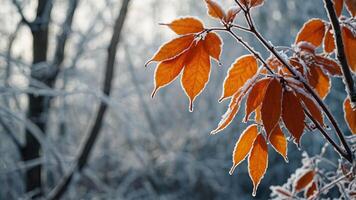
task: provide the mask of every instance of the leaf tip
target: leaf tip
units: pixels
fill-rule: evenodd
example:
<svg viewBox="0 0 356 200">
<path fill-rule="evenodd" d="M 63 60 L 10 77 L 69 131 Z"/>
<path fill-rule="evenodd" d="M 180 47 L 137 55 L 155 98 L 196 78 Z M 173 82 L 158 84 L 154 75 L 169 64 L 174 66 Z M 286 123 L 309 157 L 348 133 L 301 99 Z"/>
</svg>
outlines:
<svg viewBox="0 0 356 200">
<path fill-rule="evenodd" d="M 229 173 L 230 176 L 232 176 L 237 166 L 235 165 L 233 165 L 230 170 Z"/>
<path fill-rule="evenodd" d="M 286 163 L 289 163 L 289 160 L 287 156 L 285 156 L 284 159 Z"/>
<path fill-rule="evenodd" d="M 256 188 L 254 188 L 252 194 L 253 197 L 256 197 Z"/>
<path fill-rule="evenodd" d="M 160 87 L 155 87 L 151 94 L 151 98 L 153 99 L 159 88 Z"/>
<path fill-rule="evenodd" d="M 151 59 L 145 63 L 144 66 L 146 68 L 147 68 L 149 64 L 154 60 Z"/>
<path fill-rule="evenodd" d="M 194 108 L 193 102 L 194 101 L 190 100 L 189 107 L 189 112 L 193 112 Z"/>
<path fill-rule="evenodd" d="M 227 98 L 222 95 L 219 99 L 218 102 L 220 103 L 222 102 Z"/>
<path fill-rule="evenodd" d="M 242 121 L 243 123 L 247 123 L 247 122 L 249 118 L 249 116 L 247 114 Z"/>
</svg>

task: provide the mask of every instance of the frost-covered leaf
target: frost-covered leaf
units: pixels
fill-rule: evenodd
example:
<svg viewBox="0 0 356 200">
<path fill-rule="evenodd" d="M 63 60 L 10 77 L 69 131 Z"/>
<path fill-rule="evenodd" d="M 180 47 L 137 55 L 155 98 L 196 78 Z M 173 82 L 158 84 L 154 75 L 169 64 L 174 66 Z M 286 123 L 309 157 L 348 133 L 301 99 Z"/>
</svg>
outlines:
<svg viewBox="0 0 356 200">
<path fill-rule="evenodd" d="M 239 58 L 238 58 L 230 68 L 224 82 L 223 94 L 220 100 L 222 100 L 228 98 L 232 96 L 240 89 L 244 86 L 246 82 L 250 79 L 257 73 L 258 65 L 257 59 L 252 55 L 246 55 Z"/>
<path fill-rule="evenodd" d="M 209 55 L 206 51 L 202 42 L 201 41 L 190 51 L 186 61 L 186 65 L 184 69 L 181 82 L 185 92 L 189 98 L 190 104 L 189 109 L 193 112 L 193 104 L 196 97 L 202 92 L 206 85 L 209 79 L 210 73 L 210 59 Z"/>
<path fill-rule="evenodd" d="M 321 45 L 325 34 L 325 26 L 324 22 L 320 19 L 312 19 L 307 22 L 304 25 L 300 31 L 297 36 L 296 42 L 295 43 L 297 44 L 302 41 L 311 43 L 312 44 L 317 47 Z"/>
<path fill-rule="evenodd" d="M 266 135 L 269 136 L 277 124 L 279 120 L 281 115 L 282 99 L 282 87 L 278 79 L 274 78 L 272 78 L 266 90 L 265 96 L 263 102 L 262 101 L 261 114 L 262 120 L 264 127 L 266 131 Z"/>
<path fill-rule="evenodd" d="M 313 179 L 314 181 L 315 172 L 314 170 L 311 170 L 307 171 L 295 181 L 294 190 L 297 192 L 299 192 L 303 190 L 312 183 Z"/>
<path fill-rule="evenodd" d="M 331 86 L 331 84 L 329 76 L 323 72 L 323 70 L 319 67 L 314 65 L 309 68 L 308 80 L 311 85 L 314 89 L 315 89 L 319 96 L 323 99 L 329 94 Z"/>
<path fill-rule="evenodd" d="M 203 42 L 206 50 L 212 58 L 213 58 L 219 62 L 220 61 L 220 57 L 222 52 L 222 45 L 223 43 L 219 35 L 218 35 L 215 33 L 211 32 L 207 34 Z"/>
<path fill-rule="evenodd" d="M 246 109 L 245 114 L 246 112 L 245 118 L 245 122 L 247 121 L 251 113 L 254 111 L 261 105 L 264 98 L 267 87 L 269 85 L 270 81 L 270 79 L 261 79 L 253 85 L 251 90 L 247 98 L 246 103 Z"/>
<path fill-rule="evenodd" d="M 346 6 L 351 15 L 354 17 L 356 16 L 356 0 L 345 0 Z"/>
<path fill-rule="evenodd" d="M 266 172 L 268 165 L 268 147 L 265 139 L 263 135 L 259 134 L 255 140 L 249 156 L 248 164 L 249 174 L 254 186 L 253 189 L 252 195 L 255 196 L 256 194 L 257 189 L 260 183 Z"/>
<path fill-rule="evenodd" d="M 245 159 L 251 150 L 255 140 L 258 134 L 258 129 L 256 125 L 252 125 L 248 127 L 247 127 L 243 133 L 241 134 L 239 139 L 236 143 L 233 153 L 233 165 L 229 173 L 232 175 L 237 166 Z"/>
<path fill-rule="evenodd" d="M 230 23 L 233 22 L 236 17 L 236 16 L 241 10 L 242 9 L 236 6 L 234 6 L 230 8 L 229 9 L 227 12 L 226 16 L 224 20 L 226 23 Z"/>
<path fill-rule="evenodd" d="M 351 102 L 349 98 L 347 98 L 344 102 L 344 111 L 345 119 L 350 129 L 353 134 L 356 134 L 356 108 L 353 108 L 351 104 Z"/>
<path fill-rule="evenodd" d="M 164 24 L 162 25 L 166 25 L 170 28 L 176 33 L 180 35 L 182 35 L 194 33 L 198 33 L 204 31 L 204 26 L 202 22 L 198 19 L 193 17 L 183 17 L 185 18 L 180 18 L 175 20 L 168 24 Z"/>
<path fill-rule="evenodd" d="M 327 53 L 332 53 L 335 49 L 336 47 L 335 42 L 334 35 L 332 31 L 332 29 L 330 26 L 326 32 L 324 39 L 324 51 Z"/>
<path fill-rule="evenodd" d="M 208 14 L 212 17 L 217 19 L 224 20 L 226 15 L 225 14 L 224 10 L 222 8 L 216 1 L 210 0 L 205 0 L 206 3 L 208 8 Z"/>
<path fill-rule="evenodd" d="M 190 48 L 194 40 L 195 36 L 192 34 L 188 35 L 185 35 L 174 39 L 160 47 L 160 48 L 157 52 L 149 62 L 154 61 L 158 61 L 156 62 L 168 60 L 173 58 L 179 55 L 184 52 Z"/>
<path fill-rule="evenodd" d="M 335 11 L 337 16 L 339 17 L 342 13 L 343 8 L 344 0 L 333 0 Z"/>
<path fill-rule="evenodd" d="M 344 46 L 347 59 L 349 66 L 354 73 L 356 73 L 356 37 L 349 28 L 345 27 L 341 30 L 343 30 Z"/>
<path fill-rule="evenodd" d="M 239 2 L 247 8 L 250 8 L 259 6 L 263 4 L 264 2 L 264 0 L 239 0 Z"/>
<path fill-rule="evenodd" d="M 160 88 L 165 86 L 175 80 L 177 76 L 181 73 L 182 70 L 185 65 L 185 62 L 187 53 L 183 53 L 175 58 L 160 63 L 157 67 L 155 73 L 155 87 L 153 92 L 152 93 L 152 98 L 155 94 Z"/>
<path fill-rule="evenodd" d="M 300 140 L 302 136 L 304 130 L 305 124 L 305 115 L 300 101 L 294 93 L 290 91 L 286 91 L 283 93 L 282 114 L 282 118 L 285 125 L 288 130 L 295 139 L 296 144 L 299 146 L 300 144 Z"/>
<path fill-rule="evenodd" d="M 272 146 L 278 153 L 282 155 L 286 162 L 287 160 L 288 162 L 287 153 L 287 149 L 288 143 L 286 138 L 281 129 L 279 125 L 277 125 L 270 135 L 269 140 L 270 141 Z"/>
<path fill-rule="evenodd" d="M 223 130 L 227 127 L 228 127 L 235 117 L 238 112 L 239 111 L 241 98 L 240 93 L 238 93 L 234 95 L 234 96 L 231 100 L 231 102 L 228 109 L 224 115 L 223 115 L 222 119 L 219 123 L 217 128 L 211 132 L 211 134 L 215 134 Z"/>
</svg>

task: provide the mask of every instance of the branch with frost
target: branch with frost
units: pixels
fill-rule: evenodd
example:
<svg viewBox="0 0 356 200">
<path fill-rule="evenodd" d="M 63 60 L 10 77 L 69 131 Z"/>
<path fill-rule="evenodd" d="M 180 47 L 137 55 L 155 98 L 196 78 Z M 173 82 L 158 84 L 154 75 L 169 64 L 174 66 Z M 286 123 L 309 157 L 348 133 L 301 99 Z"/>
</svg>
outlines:
<svg viewBox="0 0 356 200">
<path fill-rule="evenodd" d="M 340 62 L 342 69 L 344 78 L 344 82 L 346 86 L 346 90 L 350 98 L 353 103 L 356 103 L 356 88 L 355 83 L 353 79 L 352 73 L 348 64 L 345 52 L 344 44 L 343 39 L 342 32 L 339 21 L 334 8 L 334 3 L 330 0 L 324 0 L 325 8 L 327 12 L 330 21 L 332 25 L 333 31 L 334 32 L 337 51 L 337 57 Z"/>
</svg>

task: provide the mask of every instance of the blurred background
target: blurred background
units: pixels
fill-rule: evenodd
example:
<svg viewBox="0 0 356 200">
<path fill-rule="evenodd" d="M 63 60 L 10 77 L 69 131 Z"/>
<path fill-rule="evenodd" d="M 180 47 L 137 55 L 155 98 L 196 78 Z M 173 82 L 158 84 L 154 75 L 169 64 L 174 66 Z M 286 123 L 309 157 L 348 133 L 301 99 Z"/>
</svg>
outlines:
<svg viewBox="0 0 356 200">
<path fill-rule="evenodd" d="M 220 26 L 217 22 L 207 17 L 205 3 L 201 0 L 0 0 L 0 199 L 23 199 L 40 198 L 51 193 L 67 174 L 73 174 L 62 195 L 62 199 L 251 199 L 252 187 L 245 162 L 237 168 L 233 176 L 229 175 L 233 148 L 240 134 L 248 124 L 242 124 L 243 108 L 230 127 L 214 137 L 209 134 L 217 125 L 227 108 L 227 102 L 217 103 L 222 91 L 222 82 L 230 65 L 238 56 L 248 53 L 228 35 L 220 34 L 224 41 L 222 67 L 214 62 L 210 81 L 205 90 L 197 99 L 194 113 L 188 112 L 188 101 L 178 81 L 159 91 L 154 100 L 150 97 L 153 87 L 154 63 L 144 69 L 145 63 L 163 43 L 174 37 L 173 32 L 157 24 L 161 22 L 167 23 L 180 16 L 196 16 L 203 20 L 207 27 Z M 325 18 L 326 14 L 321 0 L 302 1 L 298 0 L 266 0 L 265 5 L 254 10 L 253 15 L 261 33 L 276 46 L 290 46 L 294 41 L 295 35 L 306 20 L 315 17 Z M 317 132 L 304 134 L 301 152 L 290 142 L 288 152 L 289 164 L 270 147 L 269 167 L 266 175 L 262 181 L 255 199 L 268 199 L 270 192 L 269 186 L 283 184 L 294 170 L 299 167 L 302 150 L 312 155 L 318 153 L 325 141 Z M 342 104 L 345 94 L 341 80 L 333 80 L 334 87 L 326 102 L 339 121 L 343 123 Z M 254 38 L 247 34 L 240 34 L 266 58 L 270 56 Z M 233 0 L 223 0 L 219 1 L 226 9 L 233 5 Z M 113 79 L 109 93 L 105 80 L 109 80 L 111 74 Z M 88 141 L 93 142 L 89 150 L 84 148 Z M 237 18 L 237 23 L 242 23 L 242 16 Z M 336 153 L 331 153 L 330 157 L 337 157 Z M 84 151 L 86 158 L 81 157 Z"/>
</svg>

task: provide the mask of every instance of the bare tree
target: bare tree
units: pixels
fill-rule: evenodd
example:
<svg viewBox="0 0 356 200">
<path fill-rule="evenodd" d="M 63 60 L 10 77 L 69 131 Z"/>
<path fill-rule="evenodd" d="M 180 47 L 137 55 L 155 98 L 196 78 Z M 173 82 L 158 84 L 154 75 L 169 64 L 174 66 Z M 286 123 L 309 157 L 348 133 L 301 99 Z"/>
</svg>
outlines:
<svg viewBox="0 0 356 200">
<path fill-rule="evenodd" d="M 78 0 L 71 0 L 65 20 L 63 24 L 63 31 L 58 37 L 57 46 L 53 63 L 49 63 L 47 56 L 48 56 L 49 28 L 51 20 L 51 15 L 53 4 L 53 0 L 38 0 L 36 15 L 36 17 L 31 23 L 24 15 L 21 6 L 16 0 L 12 0 L 17 9 L 21 17 L 21 21 L 29 27 L 31 31 L 33 39 L 32 43 L 33 47 L 32 51 L 33 59 L 31 69 L 30 83 L 29 87 L 36 88 L 43 86 L 47 87 L 51 89 L 54 87 L 61 64 L 64 58 L 65 45 L 70 32 L 74 14 L 77 7 Z M 46 133 L 48 115 L 51 105 L 51 97 L 43 95 L 37 95 L 30 93 L 28 95 L 28 106 L 27 117 L 33 124 L 39 128 L 41 132 Z M 34 193 L 34 197 L 38 197 L 42 195 L 42 168 L 41 164 L 39 164 L 26 170 L 26 191 Z M 26 138 L 24 146 L 21 149 L 21 154 L 23 161 L 29 161 L 37 159 L 41 157 L 41 146 L 38 140 L 29 129 L 26 129 Z M 41 86 L 37 84 L 41 82 Z"/>
<path fill-rule="evenodd" d="M 73 177 L 74 173 L 82 171 L 88 160 L 93 147 L 100 133 L 105 114 L 108 106 L 107 103 L 102 101 L 96 114 L 96 118 L 84 145 L 79 154 L 76 162 L 73 168 L 59 183 L 49 195 L 48 199 L 57 199 L 61 198 L 66 191 Z M 125 20 L 126 18 L 130 0 L 124 0 L 122 3 L 119 15 L 116 20 L 113 28 L 113 32 L 109 46 L 107 51 L 107 55 L 106 68 L 104 82 L 103 87 L 103 91 L 104 95 L 109 97 L 111 92 L 112 84 L 113 79 L 115 71 L 115 64 L 117 49 Z"/>
</svg>

